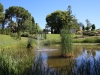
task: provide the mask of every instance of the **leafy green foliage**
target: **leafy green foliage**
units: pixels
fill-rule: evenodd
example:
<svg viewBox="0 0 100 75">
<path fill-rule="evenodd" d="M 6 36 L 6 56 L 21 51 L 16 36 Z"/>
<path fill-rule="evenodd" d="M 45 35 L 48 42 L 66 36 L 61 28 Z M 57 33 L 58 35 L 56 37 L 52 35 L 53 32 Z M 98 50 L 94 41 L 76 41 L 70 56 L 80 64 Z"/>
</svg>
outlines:
<svg viewBox="0 0 100 75">
<path fill-rule="evenodd" d="M 28 37 L 29 35 L 29 34 L 25 32 L 21 34 L 21 37 Z"/>
<path fill-rule="evenodd" d="M 86 21 L 86 25 L 87 23 L 86 30 L 90 30 L 91 26 L 91 24 L 89 20 L 87 18 Z"/>
<path fill-rule="evenodd" d="M 46 17 L 46 21 L 48 26 L 51 27 L 51 31 L 52 33 L 54 28 L 55 32 L 56 33 L 60 33 L 60 30 L 65 26 L 73 28 L 74 27 L 78 27 L 78 24 L 76 19 L 72 17 L 74 16 L 72 14 L 71 16 L 71 12 L 69 16 L 69 13 L 70 12 L 67 12 L 71 9 L 68 9 L 68 11 L 65 11 L 58 10 L 53 12 L 52 13 L 47 15 Z M 71 24 L 68 24 L 70 20 L 71 21 L 73 21 L 69 23 Z"/>
<path fill-rule="evenodd" d="M 23 51 L 22 50 L 23 55 L 21 58 L 21 54 L 17 53 L 19 54 L 15 57 L 13 56 L 16 54 L 13 54 L 17 52 L 9 52 L 7 53 L 3 51 L 1 51 L 0 54 L 0 75 L 23 75 L 25 70 L 31 67 L 33 62 L 33 58 L 29 56 Z"/>
<path fill-rule="evenodd" d="M 5 10 L 6 19 L 8 19 L 8 21 L 12 21 L 12 18 L 15 18 L 16 19 L 16 27 L 17 27 L 17 31 L 25 29 L 25 26 L 29 26 L 29 25 L 32 25 L 32 19 L 35 19 L 31 17 L 31 14 L 28 12 L 28 10 L 24 9 L 23 7 L 19 7 L 19 6 L 11 6 L 11 7 L 9 7 L 8 9 Z M 27 21 L 29 21 L 27 22 Z M 24 25 L 26 25 L 24 26 Z M 26 27 L 26 28 L 28 28 Z M 28 23 L 28 24 L 27 24 Z"/>
<path fill-rule="evenodd" d="M 27 44 L 27 48 L 32 48 L 32 44 L 33 40 L 30 38 L 29 37 Z"/>
<path fill-rule="evenodd" d="M 71 51 L 72 49 L 72 36 L 71 32 L 68 31 L 64 29 L 62 29 L 61 34 L 61 40 L 62 50 L 62 54 L 65 54 Z"/>
<path fill-rule="evenodd" d="M 91 27 L 88 27 L 84 28 L 88 31 L 90 28 Z"/>
<path fill-rule="evenodd" d="M 0 12 L 3 12 L 4 10 L 3 6 L 0 2 Z"/>
<path fill-rule="evenodd" d="M 95 30 L 95 23 L 94 25 L 93 23 L 92 28 L 91 30 Z"/>
<path fill-rule="evenodd" d="M 2 32 L 3 34 L 4 26 L 5 14 L 3 13 L 4 11 L 3 5 L 0 3 L 0 23 L 2 26 Z"/>
</svg>

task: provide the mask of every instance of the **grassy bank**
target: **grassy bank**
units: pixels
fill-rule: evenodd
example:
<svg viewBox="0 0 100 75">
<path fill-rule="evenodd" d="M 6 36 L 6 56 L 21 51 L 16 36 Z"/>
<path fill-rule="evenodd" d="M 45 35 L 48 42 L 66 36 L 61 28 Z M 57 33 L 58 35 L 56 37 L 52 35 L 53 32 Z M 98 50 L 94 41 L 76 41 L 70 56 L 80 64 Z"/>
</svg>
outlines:
<svg viewBox="0 0 100 75">
<path fill-rule="evenodd" d="M 11 48 L 15 48 L 26 47 L 28 39 L 27 37 L 21 37 L 21 40 L 17 40 L 14 38 L 8 35 L 4 35 L 0 34 L 0 50 L 3 49 Z M 80 36 L 82 35 L 73 35 L 73 43 L 80 45 L 78 44 L 83 45 L 83 44 L 86 45 L 84 44 L 88 45 L 92 45 L 99 44 L 100 42 L 100 37 L 98 36 L 93 36 L 89 37 L 87 36 L 83 38 L 80 37 Z M 41 43 L 44 43 L 46 45 L 56 44 L 60 44 L 61 43 L 61 39 L 60 34 L 47 34 L 47 39 L 46 40 L 42 40 Z M 36 40 L 33 39 L 33 45 L 36 46 Z M 75 37 L 79 37 L 81 38 L 75 38 Z"/>
<path fill-rule="evenodd" d="M 98 36 L 91 36 L 93 37 L 89 37 L 79 38 L 75 38 L 73 39 L 73 43 L 100 43 L 100 37 Z"/>
<path fill-rule="evenodd" d="M 4 35 L 0 34 L 0 50 L 4 49 L 13 48 L 11 49 L 15 48 L 26 47 L 27 45 L 28 38 L 24 37 L 21 37 L 21 40 L 18 40 L 13 37 L 12 37 L 8 35 Z M 34 47 L 36 43 L 37 42 L 33 42 Z"/>
<path fill-rule="evenodd" d="M 89 45 L 96 45 L 100 43 L 100 36 L 86 36 L 82 37 L 81 35 L 73 35 L 73 43 L 77 44 L 80 45 L 78 44 L 83 45 L 83 44 L 86 45 L 84 44 Z M 60 44 L 61 43 L 61 39 L 60 34 L 47 34 L 47 39 L 42 42 L 46 45 L 56 44 Z"/>
</svg>

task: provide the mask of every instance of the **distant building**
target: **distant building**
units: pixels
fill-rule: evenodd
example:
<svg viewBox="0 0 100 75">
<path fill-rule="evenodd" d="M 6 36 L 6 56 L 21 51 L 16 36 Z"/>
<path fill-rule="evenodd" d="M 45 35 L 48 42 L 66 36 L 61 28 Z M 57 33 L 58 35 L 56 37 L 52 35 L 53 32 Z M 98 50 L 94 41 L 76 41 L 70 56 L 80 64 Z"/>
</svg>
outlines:
<svg viewBox="0 0 100 75">
<path fill-rule="evenodd" d="M 49 31 L 48 34 L 51 34 L 51 31 Z"/>
<path fill-rule="evenodd" d="M 72 33 L 76 33 L 77 31 L 77 29 L 75 28 L 71 28 L 70 31 Z"/>
</svg>

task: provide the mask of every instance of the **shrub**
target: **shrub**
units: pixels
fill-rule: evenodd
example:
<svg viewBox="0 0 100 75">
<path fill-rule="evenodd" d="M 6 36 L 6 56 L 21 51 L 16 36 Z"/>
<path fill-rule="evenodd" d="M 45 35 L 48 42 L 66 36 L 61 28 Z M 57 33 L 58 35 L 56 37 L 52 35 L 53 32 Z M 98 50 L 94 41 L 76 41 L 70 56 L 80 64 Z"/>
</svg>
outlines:
<svg viewBox="0 0 100 75">
<path fill-rule="evenodd" d="M 82 31 L 77 31 L 76 34 L 78 35 L 82 34 Z"/>
<path fill-rule="evenodd" d="M 82 43 L 95 43 L 95 38 L 87 38 L 83 40 Z"/>
<path fill-rule="evenodd" d="M 27 33 L 23 33 L 22 32 L 21 37 L 28 37 L 30 35 Z"/>
<path fill-rule="evenodd" d="M 100 43 L 100 38 L 94 38 L 96 39 L 95 42 L 96 43 Z"/>
<path fill-rule="evenodd" d="M 33 40 L 30 38 L 29 37 L 27 44 L 27 48 L 32 48 L 32 44 Z"/>
</svg>

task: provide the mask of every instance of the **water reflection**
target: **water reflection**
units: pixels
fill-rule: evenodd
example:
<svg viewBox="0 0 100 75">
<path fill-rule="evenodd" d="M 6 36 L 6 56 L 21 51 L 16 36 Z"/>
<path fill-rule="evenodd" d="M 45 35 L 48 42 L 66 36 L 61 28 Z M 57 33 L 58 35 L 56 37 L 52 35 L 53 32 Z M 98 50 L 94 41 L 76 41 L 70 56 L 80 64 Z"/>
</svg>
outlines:
<svg viewBox="0 0 100 75">
<path fill-rule="evenodd" d="M 99 70 L 100 72 L 100 47 L 98 46 L 99 47 L 95 46 L 97 47 L 93 46 L 74 46 L 73 51 L 73 53 L 74 57 L 72 58 L 62 58 L 58 57 L 61 55 L 61 49 L 60 45 L 56 46 L 57 45 L 50 45 L 52 46 L 47 46 L 42 48 L 40 51 L 32 50 L 31 50 L 27 52 L 29 55 L 33 55 L 36 56 L 35 61 L 33 64 L 32 68 L 32 72 L 38 73 L 36 74 L 39 75 L 68 75 L 66 74 L 73 75 L 100 75 Z M 54 49 L 56 50 L 51 50 Z M 54 57 L 56 58 L 51 58 Z M 36 75 L 35 73 L 34 75 Z M 50 72 L 47 72 L 48 71 Z M 41 73 L 43 74 L 40 74 Z"/>
<path fill-rule="evenodd" d="M 45 59 L 45 64 L 47 61 L 48 65 L 55 67 L 53 66 L 65 66 L 68 62 L 69 59 L 61 58 L 49 58 L 52 57 L 59 57 L 61 54 L 61 49 L 59 44 L 59 46 L 53 45 L 51 46 L 46 46 L 46 50 L 47 49 L 45 52 L 45 47 L 43 51 L 39 51 L 35 53 L 37 54 L 35 55 L 40 56 L 40 54 L 42 58 Z M 96 47 L 91 48 L 93 47 L 83 46 L 74 46 L 73 51 L 74 59 L 77 59 L 75 58 L 80 59 L 85 59 L 91 57 L 96 57 L 100 56 L 100 51 L 98 50 L 97 52 L 96 48 L 98 47 L 94 48 Z M 52 50 L 52 49 L 56 49 L 57 50 Z"/>
</svg>

